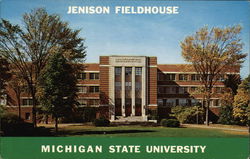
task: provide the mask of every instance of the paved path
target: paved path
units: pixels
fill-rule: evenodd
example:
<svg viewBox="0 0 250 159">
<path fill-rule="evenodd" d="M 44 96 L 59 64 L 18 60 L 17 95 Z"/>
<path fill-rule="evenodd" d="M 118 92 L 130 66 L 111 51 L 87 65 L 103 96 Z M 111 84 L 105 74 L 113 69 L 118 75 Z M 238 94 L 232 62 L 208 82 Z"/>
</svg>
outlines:
<svg viewBox="0 0 250 159">
<path fill-rule="evenodd" d="M 203 128 L 212 129 L 210 128 L 214 129 L 227 130 L 233 131 L 244 132 L 248 132 L 249 130 L 249 128 L 247 127 L 231 128 L 229 127 L 222 127 L 224 126 L 219 127 L 220 125 L 213 126 L 215 125 L 208 126 L 204 125 L 189 124 L 181 124 L 185 127 L 190 127 Z"/>
</svg>

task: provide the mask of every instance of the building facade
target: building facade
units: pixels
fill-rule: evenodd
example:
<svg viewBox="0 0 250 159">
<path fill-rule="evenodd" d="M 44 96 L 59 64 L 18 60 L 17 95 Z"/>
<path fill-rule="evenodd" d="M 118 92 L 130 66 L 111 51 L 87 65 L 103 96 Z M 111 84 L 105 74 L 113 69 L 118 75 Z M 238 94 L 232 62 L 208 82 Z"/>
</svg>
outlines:
<svg viewBox="0 0 250 159">
<path fill-rule="evenodd" d="M 151 119 L 153 115 L 158 116 L 161 118 L 167 117 L 172 107 L 177 105 L 184 106 L 198 105 L 203 103 L 203 95 L 198 91 L 201 86 L 199 75 L 196 73 L 191 65 L 183 64 L 157 64 L 157 57 L 139 56 L 100 56 L 99 63 L 84 63 L 84 68 L 77 76 L 78 82 L 77 86 L 78 90 L 78 97 L 79 107 L 95 107 L 97 111 L 96 114 L 96 118 L 103 117 L 109 118 L 112 121 L 123 121 L 127 119 L 134 119 L 140 121 L 147 121 Z M 231 70 L 215 83 L 211 104 L 211 112 L 218 116 L 219 112 L 219 109 L 221 105 L 220 100 L 222 94 L 225 87 L 223 82 L 226 77 L 227 79 L 227 74 L 239 74 L 239 69 Z M 32 99 L 28 94 L 22 93 L 21 98 L 22 117 L 27 121 L 32 120 Z M 17 114 L 17 100 L 12 89 L 8 88 L 6 99 L 2 103 L 6 105 L 9 111 Z"/>
</svg>

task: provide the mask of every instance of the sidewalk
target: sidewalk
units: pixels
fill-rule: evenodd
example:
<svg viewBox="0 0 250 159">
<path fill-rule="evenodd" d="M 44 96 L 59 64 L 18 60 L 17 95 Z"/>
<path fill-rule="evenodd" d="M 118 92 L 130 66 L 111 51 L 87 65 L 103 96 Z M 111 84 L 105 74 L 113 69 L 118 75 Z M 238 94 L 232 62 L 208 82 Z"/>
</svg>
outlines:
<svg viewBox="0 0 250 159">
<path fill-rule="evenodd" d="M 183 127 L 189 127 L 202 128 L 213 129 L 228 130 L 233 131 L 244 132 L 248 132 L 249 130 L 249 128 L 248 127 L 238 126 L 225 125 L 217 124 L 210 124 L 210 126 L 203 125 L 191 124 L 182 124 Z"/>
</svg>

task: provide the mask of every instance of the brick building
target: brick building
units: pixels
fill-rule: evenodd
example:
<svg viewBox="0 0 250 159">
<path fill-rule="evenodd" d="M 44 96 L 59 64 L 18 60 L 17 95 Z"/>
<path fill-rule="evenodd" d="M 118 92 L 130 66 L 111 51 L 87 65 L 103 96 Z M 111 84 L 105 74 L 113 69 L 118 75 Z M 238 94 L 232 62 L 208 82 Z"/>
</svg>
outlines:
<svg viewBox="0 0 250 159">
<path fill-rule="evenodd" d="M 79 107 L 95 107 L 97 111 L 96 114 L 96 118 L 103 116 L 113 121 L 123 121 L 127 119 L 133 119 L 141 121 L 148 121 L 153 114 L 161 117 L 166 117 L 172 107 L 178 105 L 187 106 L 201 104 L 203 98 L 201 94 L 195 92 L 201 85 L 199 76 L 194 70 L 191 65 L 181 64 L 157 64 L 157 57 L 137 56 L 115 56 L 100 56 L 99 63 L 84 63 L 84 69 L 81 73 L 77 75 L 78 81 L 78 97 Z M 211 106 L 210 110 L 215 114 L 218 115 L 219 111 L 221 94 L 225 86 L 223 82 L 229 72 L 215 84 L 215 85 L 211 102 Z M 32 99 L 28 94 L 22 93 L 21 98 L 22 117 L 27 121 L 32 121 Z M 7 95 L 5 99 L 1 101 L 4 106 L 5 104 L 9 111 L 17 114 L 18 110 L 17 105 L 17 100 L 12 89 L 7 87 Z M 230 74 L 239 74 L 239 69 L 232 70 L 231 68 Z"/>
</svg>

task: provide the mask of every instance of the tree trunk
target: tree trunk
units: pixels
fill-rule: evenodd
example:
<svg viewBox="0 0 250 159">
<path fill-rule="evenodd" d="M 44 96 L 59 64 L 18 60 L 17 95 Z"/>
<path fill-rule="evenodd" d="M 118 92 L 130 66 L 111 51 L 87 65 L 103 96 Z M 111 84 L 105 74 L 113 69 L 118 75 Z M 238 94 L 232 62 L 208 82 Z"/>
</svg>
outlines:
<svg viewBox="0 0 250 159">
<path fill-rule="evenodd" d="M 58 117 L 56 115 L 55 120 L 55 132 L 57 135 L 58 131 Z"/>
<path fill-rule="evenodd" d="M 32 109 L 33 119 L 32 117 L 34 127 L 37 127 L 37 123 L 36 114 L 37 110 L 36 112 L 36 99 L 34 91 L 32 91 L 32 98 L 33 104 L 32 102 L 33 108 Z"/>
<path fill-rule="evenodd" d="M 209 126 L 209 112 L 210 102 L 210 98 L 209 98 L 207 99 L 206 100 L 206 125 Z"/>
<path fill-rule="evenodd" d="M 18 116 L 20 120 L 21 118 L 21 104 L 20 95 L 21 94 L 17 95 L 17 100 L 18 104 L 17 102 L 18 106 Z"/>
</svg>

